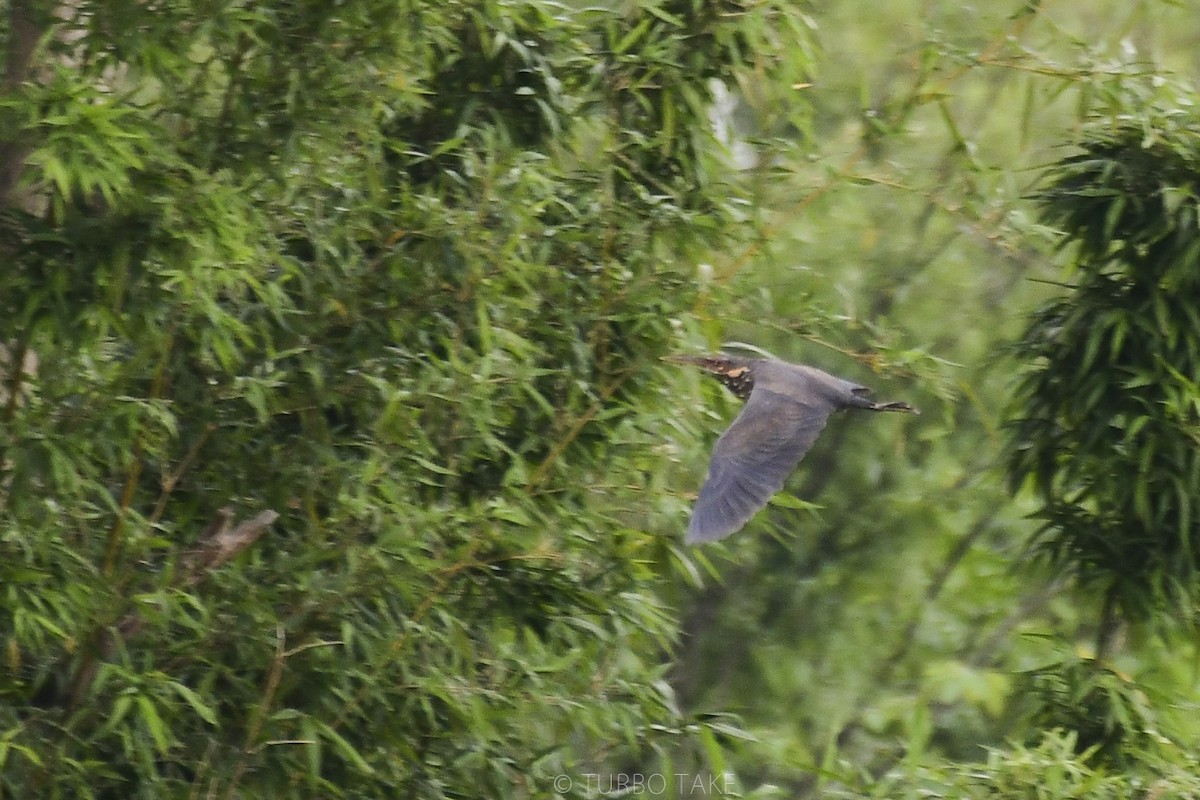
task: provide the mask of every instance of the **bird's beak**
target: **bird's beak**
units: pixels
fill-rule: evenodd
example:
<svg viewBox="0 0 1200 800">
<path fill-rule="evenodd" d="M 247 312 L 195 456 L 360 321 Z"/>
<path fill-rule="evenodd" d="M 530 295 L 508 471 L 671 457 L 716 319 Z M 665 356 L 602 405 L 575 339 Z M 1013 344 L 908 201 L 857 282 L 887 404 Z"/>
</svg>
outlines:
<svg viewBox="0 0 1200 800">
<path fill-rule="evenodd" d="M 910 413 L 920 415 L 920 410 L 906 403 L 899 401 L 877 403 L 872 406 L 872 410 L 881 411 L 892 411 Z"/>
</svg>

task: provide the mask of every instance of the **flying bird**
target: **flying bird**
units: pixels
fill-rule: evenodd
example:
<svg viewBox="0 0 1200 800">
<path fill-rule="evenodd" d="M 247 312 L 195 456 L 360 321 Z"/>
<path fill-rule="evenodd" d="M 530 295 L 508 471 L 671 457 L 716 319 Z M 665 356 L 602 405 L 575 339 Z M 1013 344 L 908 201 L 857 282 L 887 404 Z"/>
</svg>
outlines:
<svg viewBox="0 0 1200 800">
<path fill-rule="evenodd" d="M 712 373 L 746 405 L 728 429 L 717 438 L 707 476 L 694 508 L 685 542 L 695 544 L 720 540 L 738 530 L 782 488 L 784 481 L 815 442 L 832 412 L 849 408 L 920 413 L 905 402 L 874 402 L 869 399 L 870 390 L 810 366 L 794 364 L 778 360 L 744 358 L 723 354 L 702 356 L 672 355 L 663 359 L 672 363 L 694 365 Z"/>
</svg>

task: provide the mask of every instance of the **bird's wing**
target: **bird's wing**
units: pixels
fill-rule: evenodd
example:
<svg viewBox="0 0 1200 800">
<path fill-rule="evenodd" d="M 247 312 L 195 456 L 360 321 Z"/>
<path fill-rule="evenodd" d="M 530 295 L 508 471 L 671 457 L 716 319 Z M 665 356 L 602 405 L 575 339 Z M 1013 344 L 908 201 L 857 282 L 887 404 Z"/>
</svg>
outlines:
<svg viewBox="0 0 1200 800">
<path fill-rule="evenodd" d="M 781 489 L 786 478 L 814 443 L 834 408 L 831 403 L 817 399 L 802 403 L 775 392 L 759 388 L 752 393 L 741 413 L 716 442 L 707 477 L 694 508 L 686 538 L 687 543 L 709 542 L 723 538 L 739 529 Z"/>
</svg>

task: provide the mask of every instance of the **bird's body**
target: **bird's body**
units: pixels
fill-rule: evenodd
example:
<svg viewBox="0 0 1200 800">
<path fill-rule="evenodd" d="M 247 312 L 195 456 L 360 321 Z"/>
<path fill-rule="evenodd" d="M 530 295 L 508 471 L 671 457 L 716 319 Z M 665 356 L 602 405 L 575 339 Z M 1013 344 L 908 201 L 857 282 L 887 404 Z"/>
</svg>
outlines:
<svg viewBox="0 0 1200 800">
<path fill-rule="evenodd" d="M 919 413 L 905 402 L 872 402 L 867 388 L 814 368 L 771 359 L 749 359 L 722 354 L 713 356 L 672 356 L 667 361 L 695 365 L 712 373 L 746 403 L 740 414 L 716 442 L 707 476 L 696 503 L 686 537 L 688 544 L 719 540 L 741 528 L 782 487 L 785 480 L 813 444 L 833 412 L 848 408 Z"/>
</svg>

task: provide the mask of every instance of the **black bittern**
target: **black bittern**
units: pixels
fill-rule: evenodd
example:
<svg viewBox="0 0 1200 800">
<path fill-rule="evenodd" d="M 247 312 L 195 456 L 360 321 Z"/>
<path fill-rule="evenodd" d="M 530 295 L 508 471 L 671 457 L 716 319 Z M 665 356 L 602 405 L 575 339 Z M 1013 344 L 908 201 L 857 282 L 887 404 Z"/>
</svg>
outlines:
<svg viewBox="0 0 1200 800">
<path fill-rule="evenodd" d="M 668 362 L 698 366 L 712 373 L 746 405 L 728 429 L 717 439 L 706 479 L 696 502 L 685 540 L 693 544 L 719 540 L 737 531 L 781 489 L 785 480 L 812 446 L 833 412 L 849 408 L 920 413 L 905 402 L 874 402 L 869 399 L 870 390 L 812 367 L 770 359 L 751 359 L 722 354 L 710 356 L 668 356 Z"/>
</svg>

